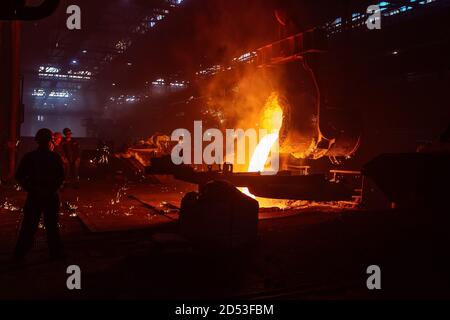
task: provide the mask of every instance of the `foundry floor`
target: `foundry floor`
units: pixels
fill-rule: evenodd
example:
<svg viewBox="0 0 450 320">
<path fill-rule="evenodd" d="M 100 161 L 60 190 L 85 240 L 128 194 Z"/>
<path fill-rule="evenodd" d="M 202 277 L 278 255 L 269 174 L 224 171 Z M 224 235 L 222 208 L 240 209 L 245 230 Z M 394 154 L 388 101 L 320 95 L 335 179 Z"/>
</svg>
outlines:
<svg viewBox="0 0 450 320">
<path fill-rule="evenodd" d="M 5 209 L 22 205 L 25 196 L 22 192 L 0 186 L 0 299 L 100 299 L 109 298 L 122 299 L 267 298 L 290 299 L 394 299 L 417 298 L 450 298 L 447 234 L 440 212 L 396 211 L 375 211 L 333 208 L 325 206 L 307 206 L 288 212 L 265 213 L 259 223 L 259 241 L 254 247 L 240 250 L 199 250 L 186 244 L 175 244 L 162 239 L 161 235 L 177 233 L 176 221 L 149 213 L 147 209 L 125 196 L 131 193 L 150 203 L 168 201 L 175 204 L 184 192 L 195 189 L 191 186 L 167 180 L 159 184 L 147 181 L 127 185 L 114 181 L 83 181 L 79 190 L 67 188 L 62 194 L 62 201 L 71 203 L 72 209 L 65 205 L 61 211 L 61 231 L 68 256 L 65 262 L 53 262 L 48 259 L 44 231 L 40 229 L 37 236 L 36 247 L 22 264 L 11 263 L 11 256 L 21 215 L 19 211 Z M 69 291 L 66 287 L 67 265 L 79 265 L 82 271 L 82 290 Z M 382 273 L 382 290 L 368 291 L 366 268 L 371 265 L 380 265 Z M 95 222 L 92 230 L 76 214 L 82 211 L 100 221 L 114 216 L 117 221 L 102 229 L 103 224 Z M 127 217 L 135 217 L 128 227 L 123 222 Z"/>
</svg>

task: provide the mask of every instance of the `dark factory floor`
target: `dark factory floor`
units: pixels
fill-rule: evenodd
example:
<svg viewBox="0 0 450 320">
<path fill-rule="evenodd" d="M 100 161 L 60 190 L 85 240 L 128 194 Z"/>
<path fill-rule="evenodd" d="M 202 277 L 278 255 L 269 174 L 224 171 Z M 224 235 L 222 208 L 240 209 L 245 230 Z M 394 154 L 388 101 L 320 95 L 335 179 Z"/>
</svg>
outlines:
<svg viewBox="0 0 450 320">
<path fill-rule="evenodd" d="M 449 298 L 448 257 L 448 236 L 443 221 L 447 221 L 439 212 L 411 211 L 373 211 L 338 208 L 334 206 L 305 205 L 292 210 L 278 211 L 263 210 L 260 215 L 258 242 L 253 247 L 228 250 L 211 248 L 200 250 L 177 237 L 176 214 L 168 211 L 166 216 L 156 214 L 130 197 L 135 196 L 158 210 L 162 202 L 178 206 L 183 193 L 194 188 L 190 185 L 165 181 L 147 181 L 133 184 L 83 181 L 79 190 L 68 188 L 61 194 L 63 205 L 61 212 L 60 227 L 68 257 L 65 261 L 49 261 L 43 228 L 39 229 L 35 247 L 24 263 L 13 263 L 11 258 L 21 214 L 20 208 L 25 196 L 24 192 L 1 187 L 0 230 L 0 299 L 109 299 L 215 299 L 220 298 L 265 299 L 395 299 L 418 298 Z M 78 265 L 82 271 L 82 290 L 68 291 L 66 284 L 68 265 Z M 382 290 L 373 291 L 367 290 L 367 269 L 371 264 L 380 266 L 382 274 Z"/>
</svg>

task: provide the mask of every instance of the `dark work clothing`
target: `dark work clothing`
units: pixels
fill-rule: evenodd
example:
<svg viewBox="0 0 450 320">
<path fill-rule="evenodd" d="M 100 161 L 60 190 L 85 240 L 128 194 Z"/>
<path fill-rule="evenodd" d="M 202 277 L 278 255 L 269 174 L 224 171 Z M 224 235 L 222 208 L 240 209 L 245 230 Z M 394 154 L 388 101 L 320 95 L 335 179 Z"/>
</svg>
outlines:
<svg viewBox="0 0 450 320">
<path fill-rule="evenodd" d="M 69 163 L 75 163 L 80 157 L 80 150 L 78 142 L 75 140 L 71 139 L 70 141 L 63 140 L 62 145 L 64 152 L 65 158 L 67 159 Z"/>
<path fill-rule="evenodd" d="M 66 178 L 68 182 L 71 182 L 77 184 L 79 177 L 80 155 L 80 150 L 78 142 L 72 139 L 69 141 L 63 140 L 62 146 L 64 151 L 65 161 L 64 165 L 65 165 Z"/>
<path fill-rule="evenodd" d="M 16 247 L 16 257 L 22 257 L 32 248 L 34 237 L 38 227 L 41 215 L 43 212 L 49 248 L 52 255 L 58 255 L 62 249 L 58 227 L 58 217 L 60 205 L 58 190 L 62 185 L 64 178 L 64 171 L 62 161 L 59 155 L 46 149 L 40 149 L 26 154 L 20 163 L 16 175 L 16 179 L 19 183 L 28 193 L 27 199 L 25 204 L 22 225 Z"/>
<path fill-rule="evenodd" d="M 70 182 L 77 183 L 79 179 L 79 172 L 80 162 L 79 160 L 72 163 L 66 163 L 66 176 L 68 181 Z"/>
<path fill-rule="evenodd" d="M 53 151 L 59 155 L 63 161 L 64 173 L 65 178 L 67 178 L 69 171 L 69 167 L 68 169 L 69 164 L 66 158 L 65 157 L 65 153 L 61 142 L 58 146 L 54 145 L 54 147 Z"/>
<path fill-rule="evenodd" d="M 62 144 L 57 145 L 59 146 L 54 145 L 54 149 L 53 151 L 59 155 L 63 159 L 65 158 L 65 154 L 64 151 Z"/>
<path fill-rule="evenodd" d="M 40 195 L 51 195 L 56 194 L 64 179 L 64 171 L 61 158 L 57 153 L 44 149 L 39 149 L 29 153 L 24 156 L 19 165 L 16 174 L 16 179 L 23 188 L 29 193 Z"/>
<path fill-rule="evenodd" d="M 58 194 L 42 197 L 29 194 L 26 201 L 24 209 L 24 214 L 15 252 L 16 257 L 23 257 L 33 247 L 34 237 L 38 228 L 41 215 L 43 212 L 44 224 L 46 231 L 48 245 L 51 256 L 57 256 L 61 254 L 63 250 L 58 227 L 58 215 L 60 207 L 60 202 Z"/>
</svg>

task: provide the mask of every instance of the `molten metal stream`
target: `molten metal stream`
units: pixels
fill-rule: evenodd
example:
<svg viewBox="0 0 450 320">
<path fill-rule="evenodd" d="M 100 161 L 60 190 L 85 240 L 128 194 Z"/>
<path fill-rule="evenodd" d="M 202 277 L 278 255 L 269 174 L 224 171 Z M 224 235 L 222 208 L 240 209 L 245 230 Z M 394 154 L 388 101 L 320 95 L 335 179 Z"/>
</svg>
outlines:
<svg viewBox="0 0 450 320">
<path fill-rule="evenodd" d="M 279 133 L 273 133 L 275 134 L 270 134 L 264 137 L 258 145 L 252 157 L 248 170 L 248 172 L 264 172 L 266 162 L 270 154 L 272 148 L 277 141 L 279 137 Z M 241 191 L 245 194 L 255 199 L 257 198 L 252 194 L 250 192 L 248 188 L 243 188 Z"/>
<path fill-rule="evenodd" d="M 278 142 L 279 134 L 283 120 L 283 111 L 276 93 L 272 93 L 265 105 L 261 123 L 261 129 L 265 129 L 269 134 L 263 137 L 256 148 L 253 154 L 247 172 L 264 172 L 266 163 L 268 160 L 273 146 Z M 255 199 L 257 198 L 252 194 L 250 192 L 248 188 L 242 188 L 241 191 L 245 194 Z M 262 207 L 263 205 L 263 199 L 257 199 Z"/>
</svg>

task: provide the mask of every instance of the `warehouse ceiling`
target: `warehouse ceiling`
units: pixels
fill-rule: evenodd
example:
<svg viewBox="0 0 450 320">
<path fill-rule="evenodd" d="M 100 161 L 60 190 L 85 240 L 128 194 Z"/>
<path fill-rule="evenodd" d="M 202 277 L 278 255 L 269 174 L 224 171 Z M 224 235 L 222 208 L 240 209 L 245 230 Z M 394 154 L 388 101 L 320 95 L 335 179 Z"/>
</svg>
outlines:
<svg viewBox="0 0 450 320">
<path fill-rule="evenodd" d="M 22 54 L 22 72 L 24 76 L 24 102 L 28 113 L 43 119 L 44 114 L 69 114 L 103 114 L 105 101 L 135 102 L 140 99 L 132 92 L 141 92 L 153 84 L 184 86 L 197 71 L 230 60 L 258 47 L 286 36 L 335 21 L 337 26 L 341 24 L 335 18 L 346 16 L 351 20 L 354 12 L 364 13 L 366 8 L 373 1 L 347 0 L 332 1 L 324 0 L 138 0 L 110 0 L 106 1 L 78 0 L 62 0 L 56 12 L 46 19 L 23 23 Z M 69 16 L 66 12 L 67 6 L 76 4 L 81 8 L 81 30 L 67 30 L 66 21 Z M 407 8 L 434 1 L 399 0 L 380 3 L 394 7 L 390 12 L 399 11 L 398 6 L 407 4 Z M 43 0 L 33 0 L 26 3 L 37 4 Z M 282 27 L 278 18 L 285 21 L 286 26 Z M 396 2 L 400 4 L 396 7 L 392 5 Z"/>
<path fill-rule="evenodd" d="M 91 1 L 83 0 L 71 1 L 63 0 L 53 15 L 41 21 L 23 22 L 22 55 L 22 71 L 25 83 L 25 97 L 30 95 L 34 98 L 32 104 L 33 109 L 50 109 L 60 108 L 64 110 L 70 109 L 70 105 L 76 105 L 76 94 L 82 89 L 90 89 L 102 72 L 112 67 L 115 60 L 125 55 L 130 47 L 147 33 L 152 31 L 174 11 L 179 9 L 183 0 L 129 0 Z M 66 26 L 66 20 L 70 15 L 65 12 L 68 6 L 76 4 L 81 8 L 81 30 L 69 30 Z M 124 67 L 131 67 L 133 62 L 127 61 Z"/>
</svg>

